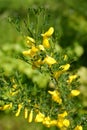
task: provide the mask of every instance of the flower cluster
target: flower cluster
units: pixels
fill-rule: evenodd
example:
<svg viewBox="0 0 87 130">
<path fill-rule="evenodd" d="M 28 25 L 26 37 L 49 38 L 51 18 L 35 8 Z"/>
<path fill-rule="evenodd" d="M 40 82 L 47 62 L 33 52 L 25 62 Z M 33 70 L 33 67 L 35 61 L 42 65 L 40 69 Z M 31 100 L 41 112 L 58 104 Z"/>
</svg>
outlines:
<svg viewBox="0 0 87 130">
<path fill-rule="evenodd" d="M 65 128 L 69 127 L 70 123 L 70 121 L 64 117 L 68 115 L 68 113 L 66 111 L 61 114 L 59 114 L 57 120 L 51 120 L 51 118 L 49 116 L 45 117 L 45 115 L 40 112 L 38 112 L 37 116 L 36 114 L 35 122 L 43 122 L 41 123 L 48 127 L 55 126 L 59 127 L 57 128 L 62 128 L 67 127 Z"/>
<path fill-rule="evenodd" d="M 33 60 L 32 66 L 35 67 L 41 67 L 41 65 L 46 64 L 50 66 L 56 63 L 56 60 L 49 55 L 47 53 L 46 49 L 50 48 L 49 38 L 50 38 L 54 31 L 54 28 L 52 27 L 50 27 L 48 31 L 45 33 L 40 35 L 44 38 L 43 39 L 42 44 L 40 44 L 36 46 L 35 45 L 35 40 L 32 38 L 28 36 L 26 38 L 27 45 L 31 48 L 30 49 L 26 51 L 23 51 L 23 55 L 27 56 L 31 56 L 29 57 L 34 59 Z"/>
<path fill-rule="evenodd" d="M 50 51 L 45 49 L 52 47 L 51 46 L 49 42 L 49 37 L 51 37 L 52 33 L 53 35 L 54 29 L 55 28 L 51 27 L 44 33 L 40 35 L 44 38 L 43 39 L 42 44 L 40 44 L 36 46 L 35 45 L 35 40 L 32 38 L 28 36 L 26 37 L 26 41 L 30 48 L 29 50 L 25 51 L 23 51 L 23 55 L 28 56 L 30 56 L 32 64 L 32 67 L 36 67 L 36 68 L 40 67 L 40 69 L 42 65 L 47 64 L 48 66 L 49 67 L 50 67 L 55 64 L 58 64 L 58 60 L 57 62 L 56 59 L 50 55 L 48 55 L 48 51 Z M 51 73 L 53 73 L 53 78 L 57 80 L 59 76 L 68 70 L 69 70 L 70 66 L 70 64 L 66 63 L 68 64 L 62 65 L 58 68 L 61 70 L 59 70 Z M 56 90 L 55 91 L 51 92 L 53 91 L 47 91 L 52 95 L 52 99 L 57 102 L 59 102 L 60 105 L 62 101 L 62 100 L 59 95 L 61 94 Z M 67 83 L 72 83 L 73 80 L 77 78 L 77 75 L 73 75 L 69 76 L 69 77 L 67 81 Z M 80 91 L 78 90 L 71 90 L 71 95 L 74 96 L 78 96 L 80 93 Z M 66 60 L 66 56 L 65 54 L 64 60 Z"/>
<path fill-rule="evenodd" d="M 73 117 L 74 112 L 76 111 L 75 106 L 76 104 L 73 105 L 75 99 L 79 99 L 77 97 L 80 93 L 79 89 L 77 88 L 77 84 L 75 84 L 78 77 L 76 74 L 70 74 L 69 69 L 70 69 L 70 65 L 68 61 L 67 62 L 68 57 L 66 54 L 62 56 L 62 59 L 57 57 L 59 56 L 58 55 L 52 45 L 54 44 L 51 37 L 54 32 L 54 28 L 50 27 L 46 32 L 41 34 L 42 38 L 42 40 L 37 43 L 35 39 L 29 36 L 25 36 L 25 40 L 29 49 L 25 51 L 23 51 L 23 56 L 27 58 L 29 61 L 32 67 L 32 69 L 37 70 L 42 73 L 46 74 L 48 73 L 50 78 L 49 79 L 47 87 L 42 89 L 37 85 L 35 86 L 32 82 L 32 85 L 25 82 L 23 84 L 17 83 L 17 80 L 13 81 L 12 87 L 8 87 L 7 91 L 5 88 L 5 94 L 9 95 L 8 96 L 8 103 L 1 106 L 0 110 L 10 110 L 8 109 L 14 110 L 15 114 L 15 116 L 19 116 L 20 112 L 24 112 L 24 118 L 27 119 L 30 124 L 32 121 L 39 122 L 46 126 L 47 127 L 55 126 L 59 128 L 61 130 L 66 130 L 70 128 L 71 130 L 71 128 L 75 130 L 81 130 L 83 129 L 80 122 L 80 124 L 73 125 L 74 120 Z M 3 94 L 2 97 L 4 97 Z M 22 76 L 21 79 L 23 78 Z"/>
<path fill-rule="evenodd" d="M 51 47 L 51 42 L 50 44 L 49 40 L 54 31 L 54 29 L 55 28 L 51 27 L 44 33 L 40 35 L 44 38 L 43 39 L 42 44 L 37 45 L 36 43 L 35 45 L 35 40 L 32 38 L 28 36 L 27 38 L 26 36 L 27 45 L 31 47 L 30 48 L 28 51 L 23 51 L 23 55 L 28 56 L 31 58 L 32 65 L 34 68 L 38 68 L 39 66 L 40 70 L 44 65 L 45 63 L 51 70 L 50 74 L 51 76 L 55 81 L 58 80 L 59 77 L 68 70 L 69 70 L 70 66 L 70 64 L 68 63 L 64 64 L 60 66 L 59 65 L 59 69 L 55 71 L 51 69 L 54 66 L 52 65 L 57 65 L 58 63 L 58 62 L 53 56 L 52 52 L 49 51 Z M 70 125 L 70 120 L 67 118 L 65 118 L 69 115 L 68 114 L 65 110 L 62 114 L 58 114 L 57 117 L 57 119 L 54 119 L 54 120 L 49 117 L 51 116 L 45 116 L 45 114 L 44 114 L 39 111 L 38 112 L 38 113 L 35 118 L 35 122 L 43 122 L 41 123 L 48 127 L 52 126 L 56 126 L 61 129 L 64 129 L 69 127 Z M 63 103 L 62 100 L 61 94 L 59 90 L 58 91 L 58 86 L 56 89 L 56 86 L 54 90 L 48 90 L 48 94 L 50 94 L 52 98 L 53 101 L 60 105 Z M 76 89 L 72 89 L 71 91 L 70 89 L 70 94 L 71 98 L 79 95 L 80 93 L 80 91 Z M 71 84 L 77 77 L 77 75 L 70 75 L 67 80 L 66 82 L 69 84 Z M 77 129 L 79 130 L 80 127 L 82 128 L 82 126 L 77 126 L 76 126 L 75 130 Z M 65 61 L 67 59 L 67 55 L 65 55 L 64 58 Z"/>
</svg>

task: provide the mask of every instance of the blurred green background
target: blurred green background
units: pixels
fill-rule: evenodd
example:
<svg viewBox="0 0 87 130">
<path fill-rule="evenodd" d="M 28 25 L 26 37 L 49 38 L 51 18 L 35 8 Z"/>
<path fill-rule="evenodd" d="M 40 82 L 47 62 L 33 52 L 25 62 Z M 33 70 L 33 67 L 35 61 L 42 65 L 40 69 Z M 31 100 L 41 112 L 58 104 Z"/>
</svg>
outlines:
<svg viewBox="0 0 87 130">
<path fill-rule="evenodd" d="M 87 0 L 36 0 L 0 0 L 0 70 L 4 70 L 7 75 L 11 74 L 16 69 L 27 75 L 31 79 L 33 76 L 33 80 L 37 80 L 34 77 L 38 74 L 29 69 L 29 67 L 25 62 L 25 64 L 21 61 L 17 59 L 16 58 L 16 54 L 18 54 L 24 50 L 23 47 L 23 39 L 19 32 L 16 30 L 15 26 L 11 25 L 8 20 L 9 15 L 10 16 L 14 16 L 12 17 L 20 16 L 24 18 L 27 12 L 27 9 L 30 8 L 35 7 L 33 8 L 40 7 L 44 7 L 48 9 L 51 16 L 51 18 L 49 22 L 49 28 L 52 24 L 55 28 L 55 31 L 57 35 L 58 41 L 59 46 L 64 49 L 67 49 L 68 53 L 75 56 L 76 60 L 74 61 L 75 69 L 77 69 L 78 73 L 80 76 L 80 81 L 81 83 L 80 88 L 82 93 L 81 98 L 84 108 L 84 110 L 87 114 L 87 93 L 86 95 L 87 87 Z M 17 118 L 11 113 L 9 114 L 0 112 L 0 130 L 16 130 L 14 129 L 21 130 L 34 130 L 34 129 L 38 130 L 42 130 L 47 129 L 41 125 L 32 123 L 33 124 L 28 124 L 28 122 L 24 120 L 25 119 L 21 116 Z M 53 130 L 57 128 L 55 128 L 50 128 L 50 130 Z M 38 81 L 40 84 L 40 80 L 38 76 Z"/>
</svg>

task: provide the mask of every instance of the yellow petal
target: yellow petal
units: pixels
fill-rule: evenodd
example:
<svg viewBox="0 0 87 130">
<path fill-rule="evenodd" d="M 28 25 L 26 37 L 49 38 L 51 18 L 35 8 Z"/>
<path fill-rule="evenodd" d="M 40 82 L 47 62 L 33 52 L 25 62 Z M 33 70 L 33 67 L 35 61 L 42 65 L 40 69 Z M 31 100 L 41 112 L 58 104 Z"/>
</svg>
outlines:
<svg viewBox="0 0 87 130">
<path fill-rule="evenodd" d="M 19 104 L 18 107 L 18 109 L 15 115 L 16 117 L 19 116 L 20 112 L 22 108 L 22 104 Z"/>
<path fill-rule="evenodd" d="M 63 72 L 60 70 L 55 72 L 54 73 L 53 75 L 55 79 L 58 79 L 59 77 Z"/>
<path fill-rule="evenodd" d="M 54 30 L 53 26 L 52 28 L 51 26 L 48 30 L 48 31 L 43 34 L 40 35 L 44 37 L 49 37 L 53 34 Z"/>
<path fill-rule="evenodd" d="M 47 92 L 53 96 L 56 96 L 57 95 L 58 97 L 59 93 L 57 90 L 51 91 L 50 90 Z"/>
<path fill-rule="evenodd" d="M 68 58 L 68 56 L 66 55 L 64 55 L 64 60 L 67 60 Z"/>
<path fill-rule="evenodd" d="M 43 62 L 49 65 L 51 65 L 57 63 L 57 61 L 53 58 L 47 55 Z"/>
<path fill-rule="evenodd" d="M 31 123 L 33 119 L 33 110 L 31 110 L 29 116 L 28 122 Z"/>
<path fill-rule="evenodd" d="M 71 122 L 67 119 L 65 119 L 63 120 L 63 124 L 65 127 L 69 127 L 70 123 Z"/>
<path fill-rule="evenodd" d="M 23 55 L 28 56 L 34 57 L 35 56 L 37 51 L 38 51 L 38 47 L 37 49 L 35 46 L 31 46 L 33 47 L 27 51 L 23 51 Z"/>
<path fill-rule="evenodd" d="M 67 65 L 63 65 L 59 67 L 63 69 L 62 71 L 66 71 L 70 68 L 70 64 L 65 64 Z"/>
<path fill-rule="evenodd" d="M 45 48 L 50 48 L 50 44 L 48 38 L 43 38 L 43 43 L 42 43 Z"/>
<path fill-rule="evenodd" d="M 78 90 L 72 90 L 71 93 L 72 96 L 78 96 L 80 93 L 80 91 Z"/>
<path fill-rule="evenodd" d="M 30 55 L 30 50 L 26 50 L 28 51 L 23 51 L 23 55 L 27 56 Z"/>
<path fill-rule="evenodd" d="M 57 127 L 62 128 L 63 126 L 63 119 L 59 119 L 57 122 Z"/>
<path fill-rule="evenodd" d="M 38 59 L 38 60 L 33 62 L 33 67 L 40 67 L 43 63 L 44 62 L 40 59 Z"/>
<path fill-rule="evenodd" d="M 48 91 L 48 93 L 52 95 L 52 100 L 53 100 L 58 103 L 61 104 L 62 103 L 62 99 L 60 97 L 60 93 L 56 90 L 52 91 Z"/>
<path fill-rule="evenodd" d="M 31 51 L 33 52 L 37 52 L 38 50 L 38 48 L 34 46 L 32 46 Z"/>
<path fill-rule="evenodd" d="M 26 41 L 29 46 L 33 46 L 35 42 L 35 40 L 31 37 L 27 36 L 26 38 L 25 36 Z"/>
<path fill-rule="evenodd" d="M 48 126 L 48 128 L 52 125 L 50 124 L 51 120 L 49 116 L 47 117 L 45 117 L 43 121 L 43 123 L 47 128 Z"/>
<path fill-rule="evenodd" d="M 20 113 L 20 109 L 19 108 L 15 115 L 17 117 L 18 117 Z"/>
<path fill-rule="evenodd" d="M 12 108 L 12 103 L 8 104 L 7 104 L 2 107 L 2 110 L 6 110 Z"/>
<path fill-rule="evenodd" d="M 44 119 L 45 115 L 42 113 L 40 112 L 36 115 L 35 122 L 42 122 Z"/>
<path fill-rule="evenodd" d="M 72 75 L 68 77 L 70 78 L 66 81 L 69 83 L 70 83 L 75 79 L 77 78 L 77 75 Z"/>
<path fill-rule="evenodd" d="M 83 130 L 83 127 L 81 125 L 77 125 L 74 129 L 75 130 Z"/>
<path fill-rule="evenodd" d="M 45 50 L 44 46 L 43 45 L 39 45 L 38 48 L 43 51 Z"/>
<path fill-rule="evenodd" d="M 26 107 L 24 110 L 24 116 L 26 120 L 28 117 L 28 109 Z"/>
<path fill-rule="evenodd" d="M 68 114 L 65 110 L 63 113 L 59 114 L 58 113 L 58 118 L 63 118 L 67 116 Z"/>
<path fill-rule="evenodd" d="M 57 120 L 51 120 L 50 123 L 51 126 L 56 126 L 57 124 Z"/>
</svg>

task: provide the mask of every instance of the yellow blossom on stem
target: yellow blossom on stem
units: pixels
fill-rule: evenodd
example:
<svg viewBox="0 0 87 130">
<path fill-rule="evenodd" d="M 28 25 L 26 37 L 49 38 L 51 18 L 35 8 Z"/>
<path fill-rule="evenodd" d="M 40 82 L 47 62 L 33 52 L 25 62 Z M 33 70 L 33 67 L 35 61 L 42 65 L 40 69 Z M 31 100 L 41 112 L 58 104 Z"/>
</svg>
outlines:
<svg viewBox="0 0 87 130">
<path fill-rule="evenodd" d="M 77 78 L 77 75 L 72 75 L 68 77 L 70 78 L 66 81 L 69 83 L 70 83 L 75 79 Z"/>
<path fill-rule="evenodd" d="M 48 93 L 52 95 L 52 100 L 53 100 L 58 103 L 61 104 L 62 103 L 62 99 L 60 97 L 60 93 L 56 90 L 52 91 L 48 91 Z"/>
<path fill-rule="evenodd" d="M 38 60 L 33 62 L 33 68 L 38 67 L 40 67 L 43 63 L 44 62 L 40 59 L 38 59 Z"/>
<path fill-rule="evenodd" d="M 7 104 L 1 107 L 0 106 L 0 110 L 6 110 L 12 108 L 12 103 L 8 104 Z"/>
<path fill-rule="evenodd" d="M 28 56 L 34 57 L 36 54 L 37 51 L 38 53 L 38 48 L 35 47 L 35 46 L 31 46 L 33 47 L 27 51 L 23 51 L 23 55 Z"/>
<path fill-rule="evenodd" d="M 63 126 L 63 118 L 62 120 L 61 118 L 57 120 L 57 127 L 62 128 Z"/>
<path fill-rule="evenodd" d="M 64 60 L 67 60 L 68 56 L 66 55 L 64 55 Z"/>
<path fill-rule="evenodd" d="M 50 48 L 50 44 L 48 39 L 49 38 L 45 37 L 44 36 L 43 41 L 42 43 L 45 48 Z"/>
<path fill-rule="evenodd" d="M 24 116 L 26 120 L 28 117 L 28 109 L 26 107 L 24 110 Z"/>
<path fill-rule="evenodd" d="M 78 96 L 80 93 L 80 91 L 78 90 L 72 90 L 71 92 L 71 96 Z"/>
<path fill-rule="evenodd" d="M 59 114 L 58 113 L 58 118 L 63 118 L 67 116 L 68 114 L 65 110 L 63 113 Z"/>
<path fill-rule="evenodd" d="M 32 37 L 27 36 L 26 38 L 25 36 L 25 38 L 27 45 L 32 46 L 34 45 L 35 41 Z"/>
<path fill-rule="evenodd" d="M 63 124 L 65 127 L 69 127 L 70 123 L 71 122 L 67 119 L 65 119 L 63 120 Z"/>
<path fill-rule="evenodd" d="M 42 122 L 44 119 L 45 115 L 42 113 L 40 112 L 36 115 L 35 122 Z"/>
<path fill-rule="evenodd" d="M 63 65 L 59 67 L 63 69 L 62 71 L 66 71 L 70 68 L 70 64 L 65 64 L 67 65 Z"/>
<path fill-rule="evenodd" d="M 69 127 L 70 123 L 70 121 L 68 119 L 60 118 L 57 120 L 57 127 L 61 128 L 65 127 Z"/>
<path fill-rule="evenodd" d="M 70 68 L 70 64 L 65 64 L 67 65 L 63 65 L 59 67 L 63 69 L 64 70 L 59 70 L 55 72 L 54 71 L 53 77 L 57 80 L 62 73 L 66 71 Z"/>
<path fill-rule="evenodd" d="M 46 57 L 45 57 L 43 62 L 49 65 L 49 66 L 54 64 L 58 62 L 53 58 L 47 55 Z"/>
<path fill-rule="evenodd" d="M 77 125 L 74 129 L 75 130 L 83 130 L 83 127 L 81 125 Z"/>
<path fill-rule="evenodd" d="M 43 34 L 40 35 L 44 37 L 49 37 L 53 34 L 54 30 L 54 29 L 55 28 L 51 27 L 47 30 L 49 31 L 47 31 Z"/>
<path fill-rule="evenodd" d="M 31 123 L 33 119 L 33 110 L 31 110 L 29 115 L 28 122 Z"/>
<path fill-rule="evenodd" d="M 19 104 L 18 107 L 18 109 L 15 115 L 16 117 L 19 116 L 20 112 L 22 108 L 22 104 Z"/>
<path fill-rule="evenodd" d="M 30 55 L 30 50 L 26 50 L 28 51 L 23 51 L 23 55 L 28 56 Z"/>
<path fill-rule="evenodd" d="M 50 127 L 52 125 L 50 124 L 51 120 L 49 116 L 47 117 L 45 117 L 42 123 L 47 127 Z"/>
<path fill-rule="evenodd" d="M 59 71 L 54 72 L 53 77 L 57 80 L 59 76 L 63 73 L 60 69 Z"/>
<path fill-rule="evenodd" d="M 38 48 L 43 51 L 45 50 L 44 46 L 42 45 L 38 45 Z"/>
<path fill-rule="evenodd" d="M 57 124 L 57 120 L 51 120 L 50 123 L 51 126 L 56 126 Z"/>
</svg>

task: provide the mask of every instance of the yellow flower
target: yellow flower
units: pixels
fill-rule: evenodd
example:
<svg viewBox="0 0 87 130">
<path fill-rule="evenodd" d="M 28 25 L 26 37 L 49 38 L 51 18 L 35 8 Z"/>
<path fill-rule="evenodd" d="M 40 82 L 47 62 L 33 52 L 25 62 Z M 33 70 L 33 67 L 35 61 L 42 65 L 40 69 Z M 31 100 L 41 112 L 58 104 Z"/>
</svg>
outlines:
<svg viewBox="0 0 87 130">
<path fill-rule="evenodd" d="M 59 79 L 58 78 L 63 72 L 60 70 L 55 72 L 54 73 L 53 75 L 55 79 Z"/>
<path fill-rule="evenodd" d="M 67 65 L 63 65 L 59 67 L 63 69 L 62 71 L 66 71 L 70 68 L 70 64 L 65 64 Z"/>
<path fill-rule="evenodd" d="M 52 65 L 58 62 L 53 58 L 47 55 L 44 60 L 43 62 L 49 65 Z"/>
<path fill-rule="evenodd" d="M 67 119 L 65 119 L 63 120 L 63 124 L 65 127 L 69 127 L 70 123 L 71 122 Z"/>
<path fill-rule="evenodd" d="M 63 126 L 63 119 L 58 119 L 57 123 L 57 127 L 62 128 Z"/>
<path fill-rule="evenodd" d="M 33 119 L 33 110 L 31 110 L 29 116 L 28 122 L 31 123 Z"/>
<path fill-rule="evenodd" d="M 69 83 L 70 83 L 75 79 L 77 78 L 77 75 L 72 75 L 68 77 L 70 78 L 66 81 Z"/>
<path fill-rule="evenodd" d="M 24 110 L 24 116 L 26 120 L 28 117 L 28 109 L 26 107 Z"/>
<path fill-rule="evenodd" d="M 58 118 L 63 118 L 67 116 L 68 114 L 65 110 L 63 113 L 59 114 L 58 113 Z"/>
<path fill-rule="evenodd" d="M 57 124 L 57 120 L 51 120 L 50 123 L 51 126 L 56 126 Z"/>
<path fill-rule="evenodd" d="M 42 122 L 44 119 L 45 115 L 42 113 L 40 112 L 36 115 L 35 122 Z"/>
<path fill-rule="evenodd" d="M 6 110 L 12 108 L 12 103 L 8 104 L 7 104 L 1 107 L 0 106 L 0 110 Z"/>
<path fill-rule="evenodd" d="M 49 31 L 47 31 L 43 34 L 40 35 L 44 37 L 49 37 L 53 34 L 54 30 L 54 29 L 55 28 L 51 27 L 47 30 Z"/>
<path fill-rule="evenodd" d="M 15 115 L 16 117 L 19 116 L 20 112 L 22 108 L 22 104 L 19 104 L 18 107 L 18 109 Z"/>
<path fill-rule="evenodd" d="M 43 51 L 45 50 L 44 46 L 42 45 L 38 45 L 38 48 Z"/>
<path fill-rule="evenodd" d="M 47 117 L 45 117 L 43 121 L 43 123 L 46 127 L 50 127 L 52 125 L 50 124 L 51 120 L 49 116 Z"/>
<path fill-rule="evenodd" d="M 46 37 L 47 38 L 43 38 L 43 42 L 42 43 L 45 48 L 50 48 L 50 44 L 48 38 Z"/>
<path fill-rule="evenodd" d="M 71 92 L 71 96 L 78 96 L 80 93 L 80 91 L 78 90 L 72 90 Z"/>
<path fill-rule="evenodd" d="M 64 55 L 64 60 L 67 60 L 68 58 L 68 56 L 66 55 Z"/>
<path fill-rule="evenodd" d="M 56 102 L 60 104 L 62 103 L 62 99 L 60 97 L 60 93 L 56 90 L 52 91 L 48 91 L 48 93 L 52 95 L 52 99 Z"/>
<path fill-rule="evenodd" d="M 67 65 L 63 65 L 59 67 L 63 69 L 61 70 L 57 70 L 59 71 L 54 72 L 53 77 L 57 80 L 62 73 L 66 71 L 70 68 L 70 64 L 65 64 Z"/>
<path fill-rule="evenodd" d="M 20 91 L 18 90 L 14 92 L 10 92 L 10 95 L 13 96 L 15 95 Z"/>
<path fill-rule="evenodd" d="M 77 125 L 74 130 L 83 130 L 83 127 L 81 125 Z"/>
<path fill-rule="evenodd" d="M 38 59 L 38 60 L 33 62 L 33 68 L 38 67 L 40 67 L 43 63 L 44 62 L 40 59 Z"/>
<path fill-rule="evenodd" d="M 31 46 L 33 47 L 27 51 L 23 51 L 23 55 L 28 56 L 34 57 L 36 54 L 37 51 L 38 53 L 38 48 L 35 47 L 35 46 Z"/>
<path fill-rule="evenodd" d="M 26 42 L 29 46 L 33 46 L 35 42 L 35 41 L 32 37 L 26 36 L 28 37 L 25 37 Z"/>
<path fill-rule="evenodd" d="M 60 128 L 69 127 L 70 123 L 71 122 L 67 119 L 64 119 L 64 117 L 60 118 L 58 118 L 57 122 L 57 126 Z"/>
</svg>

